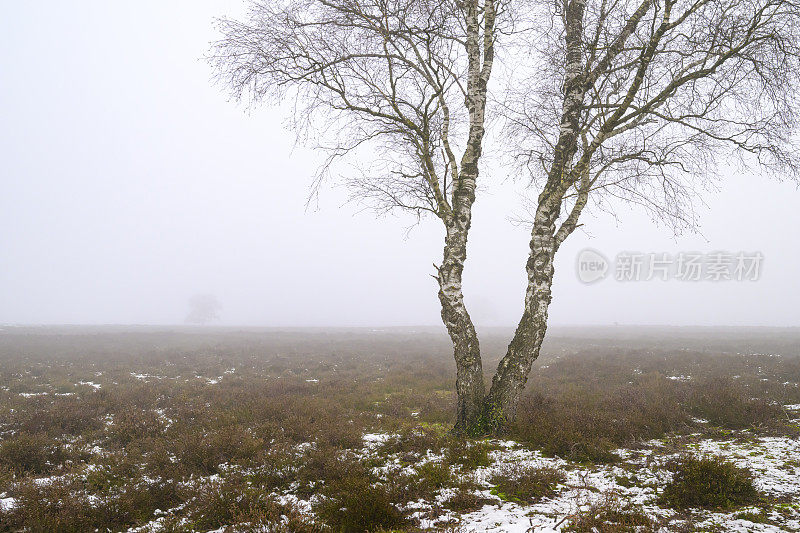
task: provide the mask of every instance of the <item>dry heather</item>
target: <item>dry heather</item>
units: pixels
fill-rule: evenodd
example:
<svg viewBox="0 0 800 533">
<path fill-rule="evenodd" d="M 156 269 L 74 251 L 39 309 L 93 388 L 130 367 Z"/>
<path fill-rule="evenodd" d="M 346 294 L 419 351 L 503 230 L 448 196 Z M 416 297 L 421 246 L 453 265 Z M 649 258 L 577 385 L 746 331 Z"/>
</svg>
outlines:
<svg viewBox="0 0 800 533">
<path fill-rule="evenodd" d="M 741 446 L 790 441 L 798 432 L 795 416 L 783 406 L 800 403 L 798 341 L 793 332 L 725 335 L 718 332 L 626 332 L 591 331 L 554 333 L 533 372 L 519 417 L 501 441 L 461 441 L 448 432 L 454 407 L 453 368 L 446 339 L 436 332 L 159 330 L 55 329 L 0 331 L 0 531 L 191 531 L 228 530 L 299 531 L 478 530 L 482 520 L 520 518 L 514 526 L 530 528 L 536 512 L 554 529 L 654 530 L 674 519 L 688 525 L 702 519 L 691 508 L 703 506 L 702 487 L 686 485 L 704 465 L 672 460 L 719 443 Z M 733 469 L 720 474 L 756 481 L 746 496 L 731 495 L 719 507 L 749 523 L 792 525 L 798 512 L 796 495 L 759 485 L 759 474 Z M 488 353 L 501 353 L 505 337 L 491 334 L 483 341 Z M 800 474 L 800 463 L 786 463 L 786 474 Z"/>
</svg>

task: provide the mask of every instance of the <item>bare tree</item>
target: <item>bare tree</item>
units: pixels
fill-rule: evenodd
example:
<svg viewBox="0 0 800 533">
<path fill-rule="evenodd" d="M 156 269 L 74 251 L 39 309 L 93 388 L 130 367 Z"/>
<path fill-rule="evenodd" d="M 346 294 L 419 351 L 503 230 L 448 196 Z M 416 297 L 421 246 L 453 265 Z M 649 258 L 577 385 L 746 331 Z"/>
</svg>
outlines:
<svg viewBox="0 0 800 533">
<path fill-rule="evenodd" d="M 442 263 L 435 270 L 442 318 L 453 343 L 457 372 L 458 407 L 456 429 L 469 430 L 482 415 L 485 392 L 478 338 L 462 295 L 462 278 L 485 131 L 487 90 L 493 66 L 501 12 L 498 0 L 252 0 L 246 21 L 219 20 L 222 39 L 215 44 L 210 59 L 221 82 L 228 86 L 236 98 L 248 97 L 255 102 L 289 97 L 296 107 L 292 125 L 306 138 L 323 138 L 329 155 L 320 177 L 331 170 L 333 164 L 350 155 L 350 161 L 361 162 L 361 169 L 344 177 L 354 196 L 381 211 L 402 209 L 420 216 L 428 214 L 442 222 L 445 232 Z"/>
<path fill-rule="evenodd" d="M 198 294 L 189 299 L 189 312 L 186 318 L 186 322 L 195 324 L 204 325 L 215 320 L 219 320 L 219 312 L 222 306 L 214 295 L 210 294 Z"/>
<path fill-rule="evenodd" d="M 554 270 L 553 258 L 562 243 L 579 225 L 579 219 L 588 201 L 610 196 L 639 204 L 681 228 L 694 223 L 689 209 L 694 193 L 714 174 L 719 160 L 735 157 L 744 165 L 796 178 L 798 169 L 796 129 L 800 83 L 800 10 L 796 2 L 783 0 L 550 0 L 529 4 L 539 22 L 528 50 L 535 60 L 521 77 L 522 86 L 508 95 L 509 128 L 520 146 L 513 155 L 538 189 L 527 268 L 528 282 L 522 318 L 495 375 L 486 402 L 493 430 L 515 416 L 517 402 L 545 335 Z"/>
<path fill-rule="evenodd" d="M 515 160 L 538 188 L 527 269 L 528 282 L 521 321 L 486 395 L 478 339 L 463 298 L 462 278 L 485 129 L 488 85 L 501 32 L 498 27 L 511 21 L 507 4 L 491 0 L 254 0 L 247 21 L 220 20 L 222 35 L 211 58 L 219 77 L 238 99 L 248 95 L 254 101 L 291 97 L 297 108 L 292 125 L 303 135 L 324 137 L 329 154 L 321 176 L 342 158 L 371 162 L 345 178 L 354 196 L 381 211 L 399 209 L 436 217 L 445 229 L 443 258 L 435 273 L 443 320 L 452 339 L 457 369 L 457 430 L 472 433 L 498 430 L 515 415 L 518 400 L 545 335 L 556 251 L 577 226 L 585 205 L 609 196 L 637 203 L 680 227 L 693 223 L 688 209 L 695 191 L 714 171 L 717 159 L 733 153 L 745 164 L 797 176 L 795 138 L 799 68 L 800 19 L 797 3 L 781 0 L 519 0 L 515 14 L 535 22 L 522 52 L 505 100 Z"/>
</svg>

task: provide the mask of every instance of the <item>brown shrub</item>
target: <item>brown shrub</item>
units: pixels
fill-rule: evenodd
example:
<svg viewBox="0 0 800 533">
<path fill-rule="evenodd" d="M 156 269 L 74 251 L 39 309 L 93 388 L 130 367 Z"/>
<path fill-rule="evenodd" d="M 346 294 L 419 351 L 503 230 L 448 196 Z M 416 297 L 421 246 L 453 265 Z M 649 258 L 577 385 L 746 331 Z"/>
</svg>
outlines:
<svg viewBox="0 0 800 533">
<path fill-rule="evenodd" d="M 683 456 L 669 463 L 668 468 L 673 471 L 673 479 L 664 489 L 659 498 L 661 504 L 678 509 L 697 508 L 718 509 L 727 510 L 755 503 L 759 500 L 760 495 L 753 483 L 752 473 L 748 469 L 738 467 L 722 457 L 714 456 L 698 458 Z"/>
<path fill-rule="evenodd" d="M 743 386 L 736 383 L 729 377 L 713 377 L 702 381 L 692 388 L 688 402 L 690 411 L 696 416 L 707 420 L 713 425 L 731 429 L 741 429 L 762 426 L 773 426 L 784 421 L 786 417 L 780 405 L 773 404 L 762 398 L 752 398 L 752 394 Z"/>
<path fill-rule="evenodd" d="M 522 466 L 516 464 L 505 466 L 491 478 L 490 482 L 496 486 L 491 492 L 504 500 L 533 503 L 543 498 L 555 495 L 557 486 L 565 480 L 565 475 L 558 469 L 547 467 Z"/>
<path fill-rule="evenodd" d="M 42 434 L 21 433 L 0 442 L 0 463 L 19 473 L 43 474 L 58 469 L 63 461 L 67 458 L 67 454 L 59 443 Z"/>
<path fill-rule="evenodd" d="M 369 476 L 355 475 L 326 484 L 322 492 L 324 498 L 316 506 L 316 511 L 325 524 L 335 531 L 354 532 L 393 530 L 405 526 L 409 521 L 392 501 L 392 492 L 388 486 L 374 483 Z"/>
<path fill-rule="evenodd" d="M 236 476 L 203 485 L 195 496 L 188 504 L 186 510 L 193 530 L 208 530 L 226 526 L 233 526 L 233 531 L 250 531 L 266 527 L 271 531 L 283 531 L 301 533 L 320 531 L 320 528 L 301 516 L 296 510 L 289 506 L 277 503 L 266 493 L 249 486 L 243 478 Z"/>
<path fill-rule="evenodd" d="M 655 533 L 658 529 L 657 523 L 648 517 L 640 507 L 630 503 L 622 504 L 614 494 L 609 494 L 602 500 L 593 504 L 587 509 L 572 516 L 569 523 L 565 530 L 576 533 L 627 533 L 631 532 L 648 533 Z"/>
</svg>

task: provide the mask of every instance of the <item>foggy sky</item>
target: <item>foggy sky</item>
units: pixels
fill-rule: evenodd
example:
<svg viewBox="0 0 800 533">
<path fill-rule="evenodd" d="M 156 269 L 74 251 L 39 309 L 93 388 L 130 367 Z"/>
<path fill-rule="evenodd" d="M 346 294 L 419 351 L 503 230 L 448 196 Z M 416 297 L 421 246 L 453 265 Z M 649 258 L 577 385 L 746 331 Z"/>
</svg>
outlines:
<svg viewBox="0 0 800 533">
<path fill-rule="evenodd" d="M 192 294 L 213 292 L 223 304 L 221 324 L 283 326 L 374 326 L 439 324 L 439 308 L 431 263 L 441 260 L 441 228 L 431 219 L 409 230 L 414 221 L 403 216 L 378 218 L 346 202 L 345 194 L 332 183 L 323 189 L 318 207 L 306 210 L 306 196 L 319 156 L 296 144 L 282 125 L 286 109 L 259 108 L 250 112 L 229 101 L 223 91 L 210 83 L 210 68 L 201 58 L 214 38 L 212 18 L 241 12 L 240 1 L 3 2 L 0 16 L 0 323 L 182 324 Z M 576 232 L 559 251 L 551 317 L 553 324 L 800 325 L 799 243 L 800 195 L 795 186 L 730 170 L 717 193 L 711 190 L 697 206 L 703 233 L 674 237 L 668 228 L 656 226 L 641 212 L 622 207 L 616 220 L 605 214 L 585 218 L 586 232 Z M 495 160 L 481 170 L 484 193 L 476 202 L 465 280 L 466 301 L 477 324 L 513 326 L 522 310 L 528 231 L 508 221 L 520 213 L 519 188 Z M 619 252 L 760 251 L 765 256 L 761 279 L 756 282 L 619 282 L 609 279 L 590 286 L 577 281 L 574 258 L 586 246 L 612 257 Z"/>
</svg>

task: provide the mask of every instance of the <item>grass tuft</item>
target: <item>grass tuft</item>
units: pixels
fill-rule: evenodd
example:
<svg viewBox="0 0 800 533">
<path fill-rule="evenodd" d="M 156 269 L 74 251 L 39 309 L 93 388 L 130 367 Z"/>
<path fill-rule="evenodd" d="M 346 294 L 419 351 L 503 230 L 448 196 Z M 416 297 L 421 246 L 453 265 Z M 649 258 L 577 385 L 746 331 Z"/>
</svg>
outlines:
<svg viewBox="0 0 800 533">
<path fill-rule="evenodd" d="M 555 495 L 557 486 L 565 480 L 565 474 L 558 469 L 547 467 L 539 467 L 515 465 L 508 465 L 491 477 L 490 482 L 496 486 L 492 493 L 504 500 L 528 503 L 533 503 L 543 498 Z"/>
<path fill-rule="evenodd" d="M 753 477 L 748 469 L 738 467 L 729 461 L 719 456 L 696 458 L 689 456 L 683 456 L 666 465 L 673 473 L 673 479 L 665 488 L 659 499 L 659 504 L 677 509 L 700 508 L 720 510 L 731 510 L 742 506 L 756 503 L 761 496 L 753 484 Z"/>
<path fill-rule="evenodd" d="M 569 525 L 563 530 L 575 533 L 628 533 L 632 532 L 647 533 L 655 533 L 658 529 L 657 524 L 646 515 L 641 507 L 630 503 L 622 504 L 614 494 L 609 494 L 602 500 L 593 504 L 587 509 L 572 516 Z"/>
</svg>

